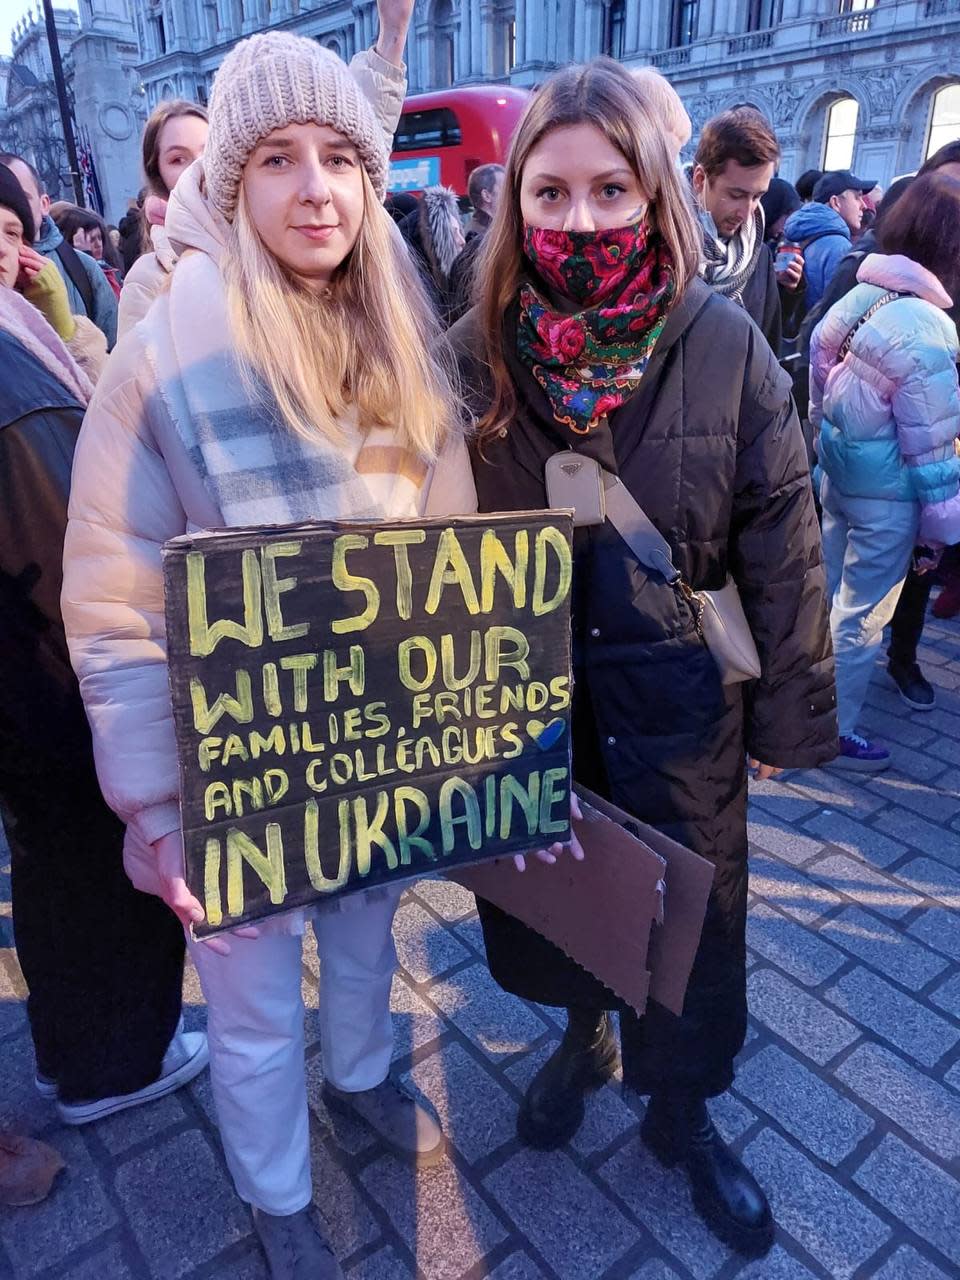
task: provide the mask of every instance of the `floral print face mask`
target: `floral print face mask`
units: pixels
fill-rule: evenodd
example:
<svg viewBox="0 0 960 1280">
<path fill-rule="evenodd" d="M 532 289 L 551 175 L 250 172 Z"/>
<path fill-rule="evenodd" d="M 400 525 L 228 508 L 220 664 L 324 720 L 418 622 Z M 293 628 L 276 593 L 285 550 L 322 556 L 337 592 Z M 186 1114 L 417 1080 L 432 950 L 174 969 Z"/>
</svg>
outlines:
<svg viewBox="0 0 960 1280">
<path fill-rule="evenodd" d="M 550 290 L 582 309 L 571 315 L 554 310 L 530 282 L 521 287 L 517 333 L 518 354 L 547 393 L 556 419 L 578 434 L 587 435 L 602 418 L 620 406 L 638 386 L 676 290 L 671 255 L 661 237 L 644 222 L 593 232 L 571 232 L 524 226 L 524 251 L 536 277 Z"/>
</svg>

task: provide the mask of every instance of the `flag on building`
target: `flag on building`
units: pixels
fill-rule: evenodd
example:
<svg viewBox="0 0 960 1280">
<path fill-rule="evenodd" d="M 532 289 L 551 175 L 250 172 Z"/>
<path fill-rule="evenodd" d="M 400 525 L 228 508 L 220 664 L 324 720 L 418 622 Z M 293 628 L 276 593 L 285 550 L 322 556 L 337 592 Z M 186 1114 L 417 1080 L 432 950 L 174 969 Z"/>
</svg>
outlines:
<svg viewBox="0 0 960 1280">
<path fill-rule="evenodd" d="M 85 126 L 77 126 L 75 130 L 77 145 L 77 156 L 87 207 L 104 216 L 104 203 L 88 131 Z"/>
</svg>

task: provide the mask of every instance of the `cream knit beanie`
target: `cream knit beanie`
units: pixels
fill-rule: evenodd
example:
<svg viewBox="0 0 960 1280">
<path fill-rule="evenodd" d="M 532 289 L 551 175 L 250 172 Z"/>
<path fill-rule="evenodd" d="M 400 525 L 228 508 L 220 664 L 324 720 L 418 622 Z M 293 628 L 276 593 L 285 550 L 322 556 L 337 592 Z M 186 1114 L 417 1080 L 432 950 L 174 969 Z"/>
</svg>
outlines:
<svg viewBox="0 0 960 1280">
<path fill-rule="evenodd" d="M 280 32 L 268 32 L 239 42 L 228 54 L 216 74 L 209 101 L 209 133 L 202 161 L 210 201 L 230 221 L 235 214 L 243 166 L 259 142 L 273 131 L 290 123 L 328 125 L 347 138 L 355 146 L 379 198 L 385 194 L 388 160 L 385 138 L 371 106 L 341 58 L 310 39 Z"/>
</svg>

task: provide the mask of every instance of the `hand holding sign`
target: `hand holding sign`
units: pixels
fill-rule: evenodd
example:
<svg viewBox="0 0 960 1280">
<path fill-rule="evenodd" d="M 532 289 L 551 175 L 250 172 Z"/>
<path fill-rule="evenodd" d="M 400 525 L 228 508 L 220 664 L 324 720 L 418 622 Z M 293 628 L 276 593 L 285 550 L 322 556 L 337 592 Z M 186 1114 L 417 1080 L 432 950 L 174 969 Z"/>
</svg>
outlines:
<svg viewBox="0 0 960 1280">
<path fill-rule="evenodd" d="M 575 861 L 583 861 L 585 854 L 581 843 L 575 831 L 572 831 L 569 844 L 555 843 L 548 849 L 541 849 L 532 855 L 515 854 L 513 859 L 516 870 L 523 873 L 526 869 L 526 857 L 532 856 L 540 861 L 551 865 L 555 864 L 566 847 Z M 583 817 L 578 798 L 575 794 L 571 794 L 571 817 L 579 822 Z"/>
<path fill-rule="evenodd" d="M 157 862 L 157 870 L 162 886 L 161 897 L 180 921 L 187 933 L 206 919 L 202 904 L 190 891 L 184 878 L 184 862 L 182 837 L 180 832 L 173 832 L 160 838 L 152 846 Z M 225 956 L 230 954 L 230 946 L 221 935 L 202 940 L 217 954 Z M 231 931 L 237 936 L 252 939 L 259 938 L 259 930 L 252 925 Z"/>
</svg>

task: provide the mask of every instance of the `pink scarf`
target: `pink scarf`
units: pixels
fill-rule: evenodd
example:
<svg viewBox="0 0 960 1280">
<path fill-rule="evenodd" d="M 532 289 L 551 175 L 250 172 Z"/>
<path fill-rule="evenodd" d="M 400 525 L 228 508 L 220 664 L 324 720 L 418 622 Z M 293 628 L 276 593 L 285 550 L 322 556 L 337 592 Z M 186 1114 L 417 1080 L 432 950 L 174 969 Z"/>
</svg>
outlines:
<svg viewBox="0 0 960 1280">
<path fill-rule="evenodd" d="M 34 306 L 13 289 L 0 286 L 0 327 L 21 343 L 86 408 L 93 393 L 93 385 L 78 365 L 58 335 Z"/>
</svg>

